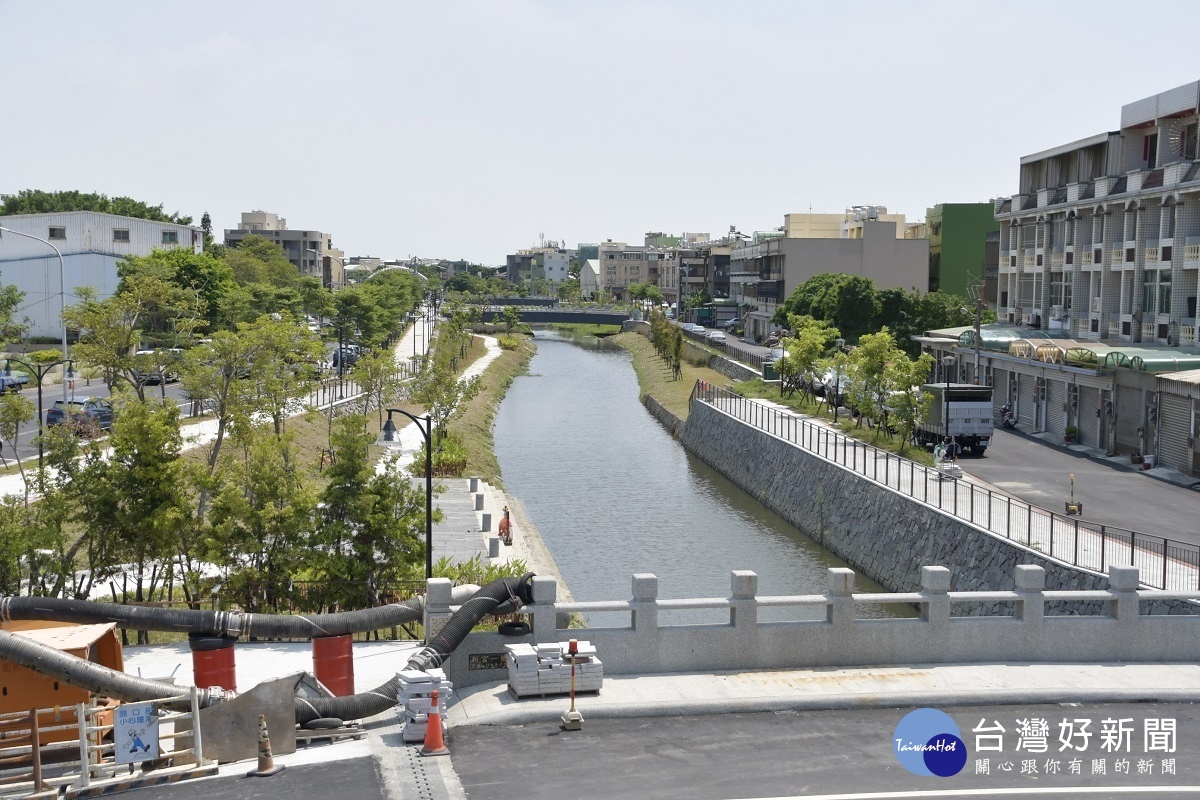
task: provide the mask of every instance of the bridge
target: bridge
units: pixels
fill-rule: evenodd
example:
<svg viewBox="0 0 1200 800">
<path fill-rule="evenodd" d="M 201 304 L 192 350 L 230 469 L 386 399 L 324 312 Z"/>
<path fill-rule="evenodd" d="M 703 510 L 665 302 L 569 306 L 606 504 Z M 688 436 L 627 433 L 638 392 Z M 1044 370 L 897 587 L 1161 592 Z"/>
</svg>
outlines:
<svg viewBox="0 0 1200 800">
<path fill-rule="evenodd" d="M 532 325 L 553 323 L 619 325 L 629 319 L 629 314 L 618 309 L 576 309 L 533 307 L 517 307 L 521 322 Z M 482 322 L 489 323 L 501 321 L 505 309 L 497 306 L 483 307 Z"/>
</svg>

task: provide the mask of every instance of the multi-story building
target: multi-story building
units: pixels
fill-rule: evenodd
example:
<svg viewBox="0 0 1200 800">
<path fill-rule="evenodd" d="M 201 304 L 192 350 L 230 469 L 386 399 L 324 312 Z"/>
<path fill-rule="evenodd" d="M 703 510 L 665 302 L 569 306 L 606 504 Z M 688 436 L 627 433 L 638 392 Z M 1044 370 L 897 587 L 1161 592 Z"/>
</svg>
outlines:
<svg viewBox="0 0 1200 800">
<path fill-rule="evenodd" d="M 28 318 L 30 336 L 59 336 L 62 330 L 61 314 L 63 303 L 72 304 L 76 287 L 92 287 L 98 299 L 105 299 L 115 294 L 118 284 L 117 265 L 124 257 L 149 255 L 153 250 L 186 247 L 198 253 L 204 248 L 201 228 L 89 211 L 0 216 L 0 226 L 46 240 L 61 253 L 62 262 L 47 243 L 0 230 L 0 284 L 14 285 L 25 295 L 14 316 L 18 321 Z"/>
<path fill-rule="evenodd" d="M 273 213 L 257 210 L 242 213 L 240 226 L 235 229 L 225 229 L 224 236 L 226 246 L 235 247 L 252 234 L 276 243 L 283 249 L 286 257 L 298 270 L 301 275 L 316 278 L 326 287 L 336 289 L 342 288 L 345 281 L 344 275 L 345 253 L 333 247 L 331 235 L 319 231 L 288 229 L 286 220 Z"/>
<path fill-rule="evenodd" d="M 680 265 L 679 251 L 673 248 L 664 249 L 649 245 L 640 246 L 607 240 L 599 245 L 598 271 L 599 291 L 610 296 L 615 300 L 622 301 L 627 298 L 628 287 L 635 284 L 652 283 L 662 290 L 672 284 Z"/>
<path fill-rule="evenodd" d="M 730 253 L 730 294 L 737 302 L 747 337 L 753 339 L 765 338 L 774 326 L 771 320 L 778 308 L 798 286 L 817 274 L 841 272 L 870 278 L 878 288 L 924 289 L 928 286 L 929 240 L 904 238 L 905 226 L 902 215 L 891 215 L 893 219 L 880 222 L 881 207 L 855 207 L 841 217 L 836 236 L 825 235 L 833 232 L 832 215 L 813 215 L 817 219 L 801 220 L 804 215 L 787 215 L 781 229 L 757 232 Z M 787 235 L 787 231 L 820 234 L 812 238 Z"/>
<path fill-rule="evenodd" d="M 988 232 L 998 231 L 999 227 L 994 215 L 994 203 L 942 203 L 926 210 L 925 234 L 929 240 L 929 291 L 939 291 L 966 297 L 979 290 L 983 277 Z"/>
<path fill-rule="evenodd" d="M 951 372 L 995 386 L 996 403 L 1012 402 L 1022 430 L 1063 434 L 1082 443 L 1200 475 L 1200 350 L 1196 345 L 1196 303 L 1200 256 L 1200 141 L 1200 85 L 1198 81 L 1122 106 L 1120 130 L 1101 133 L 1021 158 L 1019 194 L 995 200 L 995 214 L 1000 224 L 997 314 L 1003 325 L 984 326 L 977 338 L 973 330 L 942 331 L 921 340 L 938 357 L 954 356 Z"/>
</svg>

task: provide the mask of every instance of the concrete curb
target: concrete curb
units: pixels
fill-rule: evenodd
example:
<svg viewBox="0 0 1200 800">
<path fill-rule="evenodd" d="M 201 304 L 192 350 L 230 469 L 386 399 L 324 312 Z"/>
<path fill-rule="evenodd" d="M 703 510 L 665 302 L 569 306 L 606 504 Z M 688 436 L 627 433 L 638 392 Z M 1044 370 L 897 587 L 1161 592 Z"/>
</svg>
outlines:
<svg viewBox="0 0 1200 800">
<path fill-rule="evenodd" d="M 1062 687 L 1051 689 L 1005 689 L 960 691 L 932 690 L 880 694 L 864 693 L 839 693 L 815 696 L 728 698 L 664 702 L 642 701 L 594 705 L 594 695 L 577 696 L 576 705 L 585 718 L 612 719 L 797 711 L 966 706 L 981 705 L 1028 705 L 1075 703 L 1200 703 L 1200 689 L 1076 689 Z M 454 713 L 456 708 L 449 709 L 447 723 L 454 727 L 493 726 L 516 726 L 559 721 L 570 700 L 564 695 L 555 702 L 545 701 L 469 717 Z"/>
</svg>

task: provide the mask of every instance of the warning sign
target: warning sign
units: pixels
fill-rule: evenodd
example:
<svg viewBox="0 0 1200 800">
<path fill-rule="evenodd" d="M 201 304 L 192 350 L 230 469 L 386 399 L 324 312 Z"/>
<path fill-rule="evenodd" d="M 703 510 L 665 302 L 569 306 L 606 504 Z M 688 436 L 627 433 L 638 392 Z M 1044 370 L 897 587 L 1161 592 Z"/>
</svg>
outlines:
<svg viewBox="0 0 1200 800">
<path fill-rule="evenodd" d="M 114 720 L 114 739 L 115 761 L 119 763 L 135 763 L 159 758 L 159 720 L 154 703 L 141 703 L 139 704 L 124 704 L 117 707 Z"/>
</svg>

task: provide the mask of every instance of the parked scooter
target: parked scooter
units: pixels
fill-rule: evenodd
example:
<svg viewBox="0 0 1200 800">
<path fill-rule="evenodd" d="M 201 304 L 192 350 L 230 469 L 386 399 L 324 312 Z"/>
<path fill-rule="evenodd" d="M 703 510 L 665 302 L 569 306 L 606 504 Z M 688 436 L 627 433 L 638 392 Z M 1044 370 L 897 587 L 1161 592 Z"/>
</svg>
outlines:
<svg viewBox="0 0 1200 800">
<path fill-rule="evenodd" d="M 1000 407 L 1001 421 L 1003 428 L 1008 429 L 1015 429 L 1017 425 L 1017 420 L 1013 412 L 1013 408 L 1011 403 L 1005 403 Z"/>
</svg>

